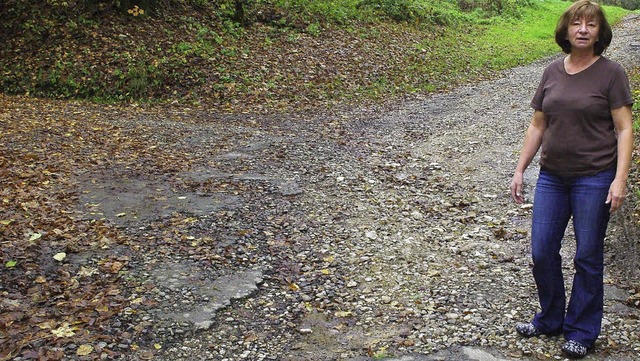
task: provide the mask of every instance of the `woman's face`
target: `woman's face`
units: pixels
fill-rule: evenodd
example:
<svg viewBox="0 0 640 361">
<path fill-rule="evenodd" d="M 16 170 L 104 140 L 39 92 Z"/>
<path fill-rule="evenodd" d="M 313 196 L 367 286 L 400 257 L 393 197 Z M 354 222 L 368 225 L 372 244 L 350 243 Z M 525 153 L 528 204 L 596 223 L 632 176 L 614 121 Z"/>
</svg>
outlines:
<svg viewBox="0 0 640 361">
<path fill-rule="evenodd" d="M 581 18 L 577 18 L 569 23 L 567 34 L 567 39 L 570 43 L 572 47 L 572 50 L 593 50 L 594 44 L 598 41 L 599 29 L 600 28 L 599 23 L 596 19 Z"/>
</svg>

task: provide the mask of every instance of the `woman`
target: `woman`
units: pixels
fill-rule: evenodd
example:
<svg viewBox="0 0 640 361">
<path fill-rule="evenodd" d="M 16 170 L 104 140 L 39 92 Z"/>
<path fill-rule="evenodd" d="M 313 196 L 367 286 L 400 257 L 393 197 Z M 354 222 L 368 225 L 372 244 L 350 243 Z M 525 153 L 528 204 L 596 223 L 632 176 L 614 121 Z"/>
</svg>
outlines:
<svg viewBox="0 0 640 361">
<path fill-rule="evenodd" d="M 540 309 L 531 322 L 516 325 L 517 332 L 526 337 L 563 334 L 566 340 L 561 350 L 570 357 L 583 358 L 593 346 L 600 332 L 603 310 L 603 245 L 610 214 L 619 209 L 624 201 L 633 145 L 632 122 L 632 99 L 628 79 L 621 66 L 601 55 L 611 42 L 612 34 L 611 29 L 600 6 L 587 0 L 579 0 L 569 7 L 560 18 L 555 33 L 556 42 L 568 56 L 552 62 L 545 70 L 531 104 L 534 112 L 510 186 L 512 199 L 519 204 L 523 202 L 523 174 L 537 152 L 541 148 L 540 164 L 541 168 L 535 191 L 531 235 L 534 278 L 537 286 Z M 561 242 L 569 220 L 572 216 L 577 249 L 574 261 L 575 273 L 569 303 L 567 309 L 560 254 Z"/>
</svg>

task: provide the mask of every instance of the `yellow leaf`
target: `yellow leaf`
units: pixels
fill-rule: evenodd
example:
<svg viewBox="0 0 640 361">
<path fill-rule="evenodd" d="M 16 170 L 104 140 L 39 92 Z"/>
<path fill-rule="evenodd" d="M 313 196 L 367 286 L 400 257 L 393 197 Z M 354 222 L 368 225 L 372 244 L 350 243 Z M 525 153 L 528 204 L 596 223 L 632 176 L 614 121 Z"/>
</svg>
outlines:
<svg viewBox="0 0 640 361">
<path fill-rule="evenodd" d="M 9 225 L 12 221 L 13 223 L 13 220 L 0 220 L 0 224 L 4 225 L 5 226 Z"/>
<path fill-rule="evenodd" d="M 75 335 L 74 329 L 70 327 L 69 328 L 69 323 L 65 322 L 64 324 L 56 329 L 51 331 L 52 334 L 59 338 L 66 337 L 70 337 Z"/>
<path fill-rule="evenodd" d="M 39 239 L 43 236 L 42 235 L 41 233 L 34 233 L 30 236 L 29 241 L 34 241 Z"/>
<path fill-rule="evenodd" d="M 38 325 L 39 328 L 44 330 L 45 329 L 53 329 L 54 325 L 55 327 L 54 321 L 50 320 L 39 324 Z"/>
<path fill-rule="evenodd" d="M 85 356 L 91 354 L 93 351 L 93 346 L 92 346 L 88 344 L 83 344 L 85 345 L 81 345 L 76 351 L 76 354 L 80 356 Z"/>
<path fill-rule="evenodd" d="M 53 256 L 54 259 L 60 262 L 62 262 L 66 257 L 66 253 L 62 252 L 60 252 Z"/>
<path fill-rule="evenodd" d="M 325 275 L 328 275 L 332 272 L 328 269 L 323 269 L 322 268 L 321 273 Z"/>
<path fill-rule="evenodd" d="M 292 282 L 293 283 L 289 283 L 289 289 L 293 291 L 299 291 L 300 289 L 300 288 L 297 284 Z"/>
<path fill-rule="evenodd" d="M 348 317 L 352 315 L 352 312 L 350 311 L 337 311 L 335 314 L 336 317 Z"/>
<path fill-rule="evenodd" d="M 335 257 L 331 255 L 326 257 L 325 258 L 324 256 L 323 261 L 326 262 L 330 263 L 334 261 Z"/>
<path fill-rule="evenodd" d="M 162 348 L 162 345 L 158 343 L 155 343 L 154 346 L 154 348 L 159 350 L 160 349 Z"/>
</svg>

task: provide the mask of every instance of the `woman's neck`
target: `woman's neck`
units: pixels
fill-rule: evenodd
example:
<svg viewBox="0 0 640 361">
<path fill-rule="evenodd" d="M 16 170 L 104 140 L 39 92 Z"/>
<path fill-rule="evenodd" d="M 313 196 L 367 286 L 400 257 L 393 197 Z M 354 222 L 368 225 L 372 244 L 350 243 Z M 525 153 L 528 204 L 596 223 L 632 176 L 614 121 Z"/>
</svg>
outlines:
<svg viewBox="0 0 640 361">
<path fill-rule="evenodd" d="M 598 60 L 600 56 L 591 51 L 587 52 L 572 52 L 565 59 L 565 70 L 570 74 L 574 74 L 582 71 L 590 66 Z"/>
<path fill-rule="evenodd" d="M 572 62 L 579 63 L 588 63 L 598 58 L 599 56 L 594 53 L 593 50 L 582 51 L 574 50 L 569 54 L 569 57 Z"/>
</svg>

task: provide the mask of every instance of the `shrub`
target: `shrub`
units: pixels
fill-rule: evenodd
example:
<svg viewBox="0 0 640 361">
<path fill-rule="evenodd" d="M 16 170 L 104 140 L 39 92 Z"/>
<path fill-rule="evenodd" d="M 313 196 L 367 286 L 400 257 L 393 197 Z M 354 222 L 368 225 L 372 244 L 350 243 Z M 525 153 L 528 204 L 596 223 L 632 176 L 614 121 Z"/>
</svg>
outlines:
<svg viewBox="0 0 640 361">
<path fill-rule="evenodd" d="M 361 0 L 357 6 L 360 9 L 365 9 L 389 18 L 398 22 L 435 24 L 436 25 L 449 25 L 458 23 L 464 20 L 468 20 L 466 16 L 459 10 L 455 4 L 446 1 L 434 6 L 428 1 L 420 0 Z"/>
</svg>

